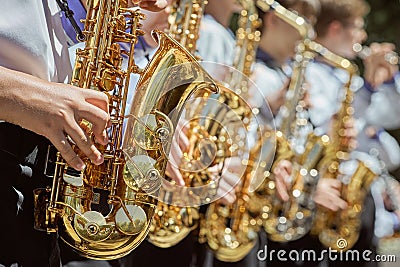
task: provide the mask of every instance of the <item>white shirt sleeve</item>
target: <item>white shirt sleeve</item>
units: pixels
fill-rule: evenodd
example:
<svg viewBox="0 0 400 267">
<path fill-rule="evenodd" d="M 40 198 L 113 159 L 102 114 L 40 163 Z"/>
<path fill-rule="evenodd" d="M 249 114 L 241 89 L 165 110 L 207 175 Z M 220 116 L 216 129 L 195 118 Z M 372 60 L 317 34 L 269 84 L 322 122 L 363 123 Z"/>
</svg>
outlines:
<svg viewBox="0 0 400 267">
<path fill-rule="evenodd" d="M 234 56 L 234 52 L 236 44 L 233 34 L 228 29 L 224 27 L 216 21 L 213 17 L 209 15 L 205 15 L 202 20 L 200 27 L 199 38 L 196 45 L 200 56 L 202 61 L 209 61 L 224 64 L 231 66 L 233 62 Z"/>
<path fill-rule="evenodd" d="M 367 120 L 370 124 L 382 126 L 386 129 L 396 129 L 400 127 L 400 74 L 398 73 L 395 77 L 394 82 L 389 84 L 384 84 L 378 88 L 377 92 L 371 94 L 371 102 L 369 106 L 366 111 L 365 115 Z"/>
</svg>

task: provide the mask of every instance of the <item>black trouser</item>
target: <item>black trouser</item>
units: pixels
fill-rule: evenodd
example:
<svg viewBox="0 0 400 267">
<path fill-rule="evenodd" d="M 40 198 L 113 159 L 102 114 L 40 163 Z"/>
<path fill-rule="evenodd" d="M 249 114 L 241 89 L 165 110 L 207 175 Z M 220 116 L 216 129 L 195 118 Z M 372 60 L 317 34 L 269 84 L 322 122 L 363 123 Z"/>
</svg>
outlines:
<svg viewBox="0 0 400 267">
<path fill-rule="evenodd" d="M 33 189 L 45 186 L 47 184 L 51 184 L 51 180 L 44 175 L 44 161 L 49 142 L 44 138 L 17 126 L 2 122 L 0 126 L 0 208 L 1 215 L 0 226 L 2 232 L 0 235 L 0 264 L 7 266 L 13 263 L 17 263 L 25 267 L 48 266 L 59 266 L 59 256 L 57 244 L 55 236 L 34 229 L 34 216 Z M 21 209 L 17 209 L 17 203 L 23 199 L 19 196 L 16 190 L 24 195 Z"/>
<path fill-rule="evenodd" d="M 275 242 L 270 240 L 267 241 L 267 250 L 269 258 L 267 258 L 267 267 L 275 266 L 279 267 L 284 266 L 291 266 L 296 267 L 300 266 L 305 267 L 313 267 L 318 265 L 321 262 L 320 255 L 321 248 L 317 239 L 309 234 L 297 240 L 284 243 L 279 242 Z"/>
<path fill-rule="evenodd" d="M 196 241 L 194 235 L 191 234 L 174 246 L 169 248 L 160 248 L 152 244 L 146 240 L 141 243 L 135 250 L 125 257 L 120 260 L 121 266 L 126 267 L 147 267 L 152 266 L 175 267 L 190 267 L 192 259 L 192 254 L 194 249 L 194 245 Z"/>
</svg>

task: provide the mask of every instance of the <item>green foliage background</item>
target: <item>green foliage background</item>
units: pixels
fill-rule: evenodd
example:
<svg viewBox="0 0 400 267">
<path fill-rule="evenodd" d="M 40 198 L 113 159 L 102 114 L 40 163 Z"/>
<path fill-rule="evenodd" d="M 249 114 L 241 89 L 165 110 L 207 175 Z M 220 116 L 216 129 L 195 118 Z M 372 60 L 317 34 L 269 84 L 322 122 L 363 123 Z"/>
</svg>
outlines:
<svg viewBox="0 0 400 267">
<path fill-rule="evenodd" d="M 367 25 L 366 29 L 369 37 L 366 43 L 370 43 L 375 41 L 380 42 L 392 42 L 396 44 L 397 52 L 400 48 L 400 0 L 367 0 L 371 6 L 371 10 L 369 14 L 366 19 Z"/>
</svg>

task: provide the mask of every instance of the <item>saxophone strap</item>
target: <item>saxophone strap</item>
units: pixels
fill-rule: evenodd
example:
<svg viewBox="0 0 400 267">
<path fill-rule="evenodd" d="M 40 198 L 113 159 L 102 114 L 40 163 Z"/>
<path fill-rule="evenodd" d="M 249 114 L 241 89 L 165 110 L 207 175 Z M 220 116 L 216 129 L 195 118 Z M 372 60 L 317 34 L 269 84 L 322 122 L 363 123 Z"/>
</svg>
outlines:
<svg viewBox="0 0 400 267">
<path fill-rule="evenodd" d="M 69 8 L 68 1 L 66 0 L 56 0 L 57 3 L 61 10 L 65 15 L 66 18 L 68 19 L 72 26 L 76 34 L 76 39 L 77 37 L 78 41 L 83 41 L 85 40 L 85 36 L 79 26 L 74 17 L 74 12 Z M 77 2 L 79 1 L 74 1 Z"/>
</svg>

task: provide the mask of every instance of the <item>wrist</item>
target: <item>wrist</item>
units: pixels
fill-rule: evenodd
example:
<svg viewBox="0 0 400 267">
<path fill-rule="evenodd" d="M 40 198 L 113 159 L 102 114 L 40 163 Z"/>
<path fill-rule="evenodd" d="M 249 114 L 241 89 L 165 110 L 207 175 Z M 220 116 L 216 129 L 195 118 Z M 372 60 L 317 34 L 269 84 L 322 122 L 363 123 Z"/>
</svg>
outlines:
<svg viewBox="0 0 400 267">
<path fill-rule="evenodd" d="M 365 79 L 364 82 L 364 86 L 363 86 L 366 90 L 368 92 L 372 94 L 375 93 L 375 89 L 373 85 L 372 87 L 372 84 Z"/>
</svg>

